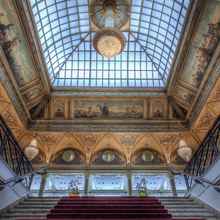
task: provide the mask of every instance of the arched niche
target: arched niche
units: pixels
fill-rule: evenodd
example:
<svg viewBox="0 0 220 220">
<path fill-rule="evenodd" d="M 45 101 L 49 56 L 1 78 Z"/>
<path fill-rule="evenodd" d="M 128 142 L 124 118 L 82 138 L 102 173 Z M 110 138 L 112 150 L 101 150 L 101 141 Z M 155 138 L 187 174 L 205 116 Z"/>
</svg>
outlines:
<svg viewBox="0 0 220 220">
<path fill-rule="evenodd" d="M 115 167 L 113 166 L 119 167 L 117 166 L 122 167 L 126 165 L 126 159 L 125 155 L 124 155 L 120 152 L 114 149 L 110 148 L 104 148 L 106 149 L 102 149 L 94 153 L 91 157 L 90 164 L 92 167 L 96 166 L 107 167 Z"/>
<path fill-rule="evenodd" d="M 163 165 L 164 163 L 164 159 L 162 155 L 157 151 L 149 148 L 143 148 L 134 152 L 131 158 L 131 162 L 132 166 L 137 166 L 154 165 Z"/>
<path fill-rule="evenodd" d="M 60 165 L 69 166 L 67 165 L 76 166 L 81 166 L 85 165 L 85 156 L 80 150 L 73 148 L 67 147 L 69 148 L 65 148 L 59 151 L 53 155 L 51 161 L 51 165 Z"/>
</svg>

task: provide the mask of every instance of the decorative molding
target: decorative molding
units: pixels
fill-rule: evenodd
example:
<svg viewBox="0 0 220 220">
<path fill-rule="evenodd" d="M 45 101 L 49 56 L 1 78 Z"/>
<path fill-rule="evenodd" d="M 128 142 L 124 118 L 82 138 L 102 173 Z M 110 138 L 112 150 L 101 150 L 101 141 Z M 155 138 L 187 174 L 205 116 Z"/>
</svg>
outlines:
<svg viewBox="0 0 220 220">
<path fill-rule="evenodd" d="M 141 120 L 139 123 L 135 120 L 131 120 L 127 121 L 123 120 L 118 121 L 114 120 L 110 121 L 104 120 L 99 121 L 97 120 L 91 120 L 87 119 L 84 123 L 82 120 L 59 120 L 53 121 L 55 120 L 32 120 L 29 122 L 28 129 L 30 129 L 34 132 L 35 131 L 62 132 L 60 131 L 71 132 L 69 131 L 78 132 L 147 132 L 145 131 L 152 132 L 159 132 L 164 131 L 162 132 L 179 131 L 184 131 L 188 130 L 187 124 L 182 121 L 168 120 L 158 120 L 153 121 L 149 120 Z"/>
</svg>

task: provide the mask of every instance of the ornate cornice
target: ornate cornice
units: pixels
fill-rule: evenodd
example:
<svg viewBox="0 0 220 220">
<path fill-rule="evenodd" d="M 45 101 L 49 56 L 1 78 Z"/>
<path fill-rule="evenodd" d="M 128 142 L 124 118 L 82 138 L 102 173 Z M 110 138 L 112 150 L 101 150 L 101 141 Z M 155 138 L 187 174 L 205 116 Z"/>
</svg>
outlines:
<svg viewBox="0 0 220 220">
<path fill-rule="evenodd" d="M 61 88 L 54 88 L 51 93 L 52 96 L 58 96 L 77 97 L 156 97 L 165 95 L 165 91 L 162 89 L 157 90 L 147 89 L 119 89 L 115 90 L 109 89 L 81 89 Z"/>
<path fill-rule="evenodd" d="M 34 131 L 42 131 L 59 132 L 63 131 L 70 132 L 123 132 L 158 132 L 185 131 L 189 129 L 183 121 L 156 121 L 142 120 L 140 123 L 135 120 L 125 120 L 127 121 L 120 120 L 116 120 L 110 121 L 106 120 L 98 121 L 99 120 L 93 121 L 86 119 L 85 121 L 79 120 L 81 121 L 67 120 L 59 120 L 54 121 L 48 120 L 42 120 L 30 121 L 28 128 Z"/>
</svg>

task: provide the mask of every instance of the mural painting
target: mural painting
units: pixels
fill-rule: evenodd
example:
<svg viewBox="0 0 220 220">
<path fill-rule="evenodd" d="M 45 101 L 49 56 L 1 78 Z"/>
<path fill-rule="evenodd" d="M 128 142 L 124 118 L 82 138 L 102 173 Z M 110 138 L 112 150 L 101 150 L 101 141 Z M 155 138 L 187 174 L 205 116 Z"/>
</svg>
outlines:
<svg viewBox="0 0 220 220">
<path fill-rule="evenodd" d="M 197 51 L 196 58 L 197 56 L 197 63 L 196 68 L 197 66 L 197 70 L 193 75 L 193 83 L 197 86 L 195 87 L 199 87 L 204 75 L 204 73 L 208 65 L 217 45 L 220 38 L 220 23 L 216 23 L 218 24 L 209 24 L 209 26 L 208 33 L 204 35 L 204 39 L 202 43 L 202 47 L 198 48 Z"/>
<path fill-rule="evenodd" d="M 164 100 L 151 100 L 151 117 L 154 119 L 159 119 L 164 118 L 167 113 L 166 108 L 166 104 Z"/>
<path fill-rule="evenodd" d="M 114 119 L 128 118 L 135 119 L 142 119 L 144 114 L 144 103 L 142 100 L 138 101 L 115 100 L 110 101 L 110 100 L 106 101 L 92 100 L 78 100 L 74 102 L 74 117 L 77 118 L 92 118 L 96 119 L 103 118 L 109 119 L 107 118 Z"/>
<path fill-rule="evenodd" d="M 200 85 L 205 73 L 205 71 L 210 61 L 210 58 L 214 52 L 220 36 L 220 13 L 219 15 L 220 5 L 215 1 L 210 1 L 206 10 L 202 15 L 202 22 L 198 25 L 195 33 L 192 37 L 191 43 L 188 51 L 184 65 L 184 69 L 181 73 L 181 80 L 190 84 L 194 88 L 198 88 Z"/>
<path fill-rule="evenodd" d="M 65 100 L 57 100 L 54 104 L 54 118 L 59 119 L 64 119 L 65 117 Z"/>
<path fill-rule="evenodd" d="M 0 1 L 0 45 L 5 56 L 11 69 L 18 86 L 21 88 L 27 85 L 34 80 L 40 77 L 35 71 L 33 60 L 31 58 L 32 56 L 30 55 L 28 46 L 26 42 L 26 39 L 20 25 L 18 15 L 17 17 L 16 11 L 13 5 L 12 1 Z M 29 100 L 24 100 L 29 102 L 32 98 L 37 96 L 42 93 L 42 84 L 38 83 L 37 87 L 32 94 L 25 97 L 24 98 Z"/>
</svg>

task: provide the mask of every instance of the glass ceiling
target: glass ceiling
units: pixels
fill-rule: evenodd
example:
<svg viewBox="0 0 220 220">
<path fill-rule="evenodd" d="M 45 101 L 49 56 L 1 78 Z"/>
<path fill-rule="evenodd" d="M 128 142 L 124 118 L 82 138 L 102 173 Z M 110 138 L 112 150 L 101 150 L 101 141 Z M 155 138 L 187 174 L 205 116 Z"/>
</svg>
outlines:
<svg viewBox="0 0 220 220">
<path fill-rule="evenodd" d="M 190 0 L 131 0 L 130 32 L 123 32 L 126 39 L 126 46 L 123 52 L 119 55 L 110 59 L 105 58 L 98 54 L 93 47 L 92 41 L 94 34 L 91 30 L 88 9 L 89 0 L 31 0 L 32 8 L 38 33 L 50 79 L 53 86 L 88 88 L 94 87 L 99 88 L 162 88 L 166 86 L 175 52 L 181 35 Z"/>
</svg>

